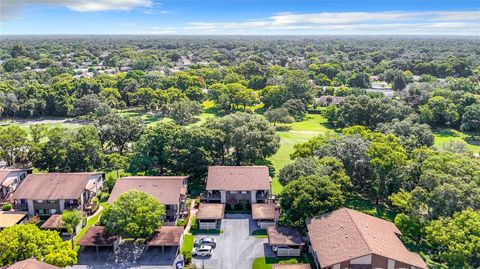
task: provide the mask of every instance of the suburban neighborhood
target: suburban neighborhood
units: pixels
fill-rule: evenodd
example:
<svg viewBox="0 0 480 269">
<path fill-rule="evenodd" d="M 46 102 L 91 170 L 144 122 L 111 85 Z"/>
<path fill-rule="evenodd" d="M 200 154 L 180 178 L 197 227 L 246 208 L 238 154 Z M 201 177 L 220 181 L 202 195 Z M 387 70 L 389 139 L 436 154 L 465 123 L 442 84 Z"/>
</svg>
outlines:
<svg viewBox="0 0 480 269">
<path fill-rule="evenodd" d="M 141 243 L 135 243 L 133 247 L 141 252 L 134 262 L 135 266 L 158 266 L 154 268 L 172 268 L 178 263 L 183 265 L 187 258 L 199 268 L 250 268 L 255 259 L 265 257 L 311 257 L 312 263 L 284 265 L 275 263 L 271 268 L 296 268 L 341 269 L 347 268 L 424 269 L 429 268 L 418 254 L 408 251 L 399 238 L 401 233 L 393 223 L 351 209 L 343 208 L 307 220 L 305 234 L 297 228 L 279 225 L 279 208 L 271 189 L 272 181 L 266 166 L 213 166 L 208 169 L 205 194 L 188 203 L 187 176 L 131 176 L 118 178 L 105 204 L 112 204 L 125 193 L 133 190 L 145 192 L 165 206 L 165 214 L 159 217 L 163 224 Z M 0 217 L 0 228 L 4 228 L 26 222 L 29 216 L 45 219 L 40 229 L 55 230 L 67 235 L 61 214 L 66 210 L 77 210 L 88 219 L 96 214 L 93 199 L 98 199 L 97 194 L 104 190 L 104 173 L 64 173 L 22 174 L 24 178 L 17 173 L 22 170 L 7 170 L 2 171 L 8 178 L 18 174 L 19 183 L 12 196 L 3 202 L 13 201 L 13 211 L 2 211 Z M 116 266 L 111 256 L 121 259 L 122 248 L 132 247 L 120 235 L 109 232 L 97 222 L 92 225 L 79 224 L 74 233 L 87 229 L 77 242 L 79 248 L 79 263 L 71 268 L 100 268 L 104 266 Z M 38 263 L 35 268 L 59 268 L 32 259 L 18 262 L 8 268 L 29 268 Z M 191 244 L 191 252 L 185 251 L 185 244 Z M 266 234 L 260 237 L 256 234 Z"/>
<path fill-rule="evenodd" d="M 480 269 L 480 1 L 467 0 L 443 1 L 421 0 L 254 0 L 0 0 L 0 269 L 460 269 Z"/>
</svg>

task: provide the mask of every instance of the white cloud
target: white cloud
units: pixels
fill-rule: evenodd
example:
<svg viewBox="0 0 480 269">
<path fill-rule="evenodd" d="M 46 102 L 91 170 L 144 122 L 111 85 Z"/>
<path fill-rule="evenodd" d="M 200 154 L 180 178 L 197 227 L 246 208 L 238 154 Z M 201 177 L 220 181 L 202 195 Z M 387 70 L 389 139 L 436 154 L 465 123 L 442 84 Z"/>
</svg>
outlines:
<svg viewBox="0 0 480 269">
<path fill-rule="evenodd" d="M 26 6 L 36 4 L 42 4 L 66 7 L 72 10 L 82 12 L 92 12 L 112 10 L 117 10 L 124 11 L 131 10 L 135 8 L 146 8 L 152 6 L 152 0 L 2 0 L 0 12 L 2 22 L 18 17 L 19 11 Z"/>
<path fill-rule="evenodd" d="M 281 13 L 273 15 L 265 19 L 234 22 L 197 22 L 189 23 L 184 29 L 188 31 L 204 31 L 221 33 L 270 34 L 289 34 L 293 33 L 318 34 L 326 33 L 353 34 L 366 34 L 375 33 L 398 34 L 449 34 L 480 35 L 480 9 L 471 11 L 453 11 L 405 12 L 394 11 L 382 12 L 334 12 L 312 13 Z"/>
</svg>

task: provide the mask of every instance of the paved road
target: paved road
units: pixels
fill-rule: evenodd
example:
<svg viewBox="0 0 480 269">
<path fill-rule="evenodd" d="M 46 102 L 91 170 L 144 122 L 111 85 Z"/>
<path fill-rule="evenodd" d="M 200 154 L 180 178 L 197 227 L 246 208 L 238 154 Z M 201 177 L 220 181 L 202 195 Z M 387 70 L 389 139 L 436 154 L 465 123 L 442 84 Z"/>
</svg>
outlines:
<svg viewBox="0 0 480 269">
<path fill-rule="evenodd" d="M 194 259 L 194 262 L 198 268 L 213 269 L 251 269 L 255 258 L 262 257 L 267 253 L 267 255 L 271 255 L 271 251 L 267 244 L 267 239 L 263 239 L 257 238 L 251 235 L 254 230 L 258 229 L 252 220 L 250 215 L 232 214 L 227 214 L 222 222 L 222 229 L 225 233 L 218 235 L 214 235 L 196 236 L 196 238 L 207 237 L 215 237 L 217 240 L 217 246 L 212 257 L 210 258 L 202 258 Z"/>
</svg>

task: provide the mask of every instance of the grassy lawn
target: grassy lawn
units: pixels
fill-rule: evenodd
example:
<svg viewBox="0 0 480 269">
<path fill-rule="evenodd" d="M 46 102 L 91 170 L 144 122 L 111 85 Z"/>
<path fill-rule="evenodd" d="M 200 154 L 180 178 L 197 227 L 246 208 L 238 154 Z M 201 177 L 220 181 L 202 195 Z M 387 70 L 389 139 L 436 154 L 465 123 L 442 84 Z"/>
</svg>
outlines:
<svg viewBox="0 0 480 269">
<path fill-rule="evenodd" d="M 267 230 L 265 229 L 259 229 L 261 230 L 256 230 L 252 232 L 252 235 L 258 238 L 266 238 L 268 237 L 267 232 Z"/>
<path fill-rule="evenodd" d="M 79 241 L 90 227 L 97 223 L 100 217 L 101 213 L 100 211 L 98 214 L 88 220 L 86 225 L 82 229 L 74 238 L 74 244 L 77 251 L 79 248 L 79 246 L 77 245 Z M 102 204 L 103 207 L 106 204 Z M 100 208 L 99 210 L 101 210 Z"/>
<path fill-rule="evenodd" d="M 295 258 L 289 257 L 263 257 L 255 259 L 253 263 L 253 269 L 270 269 L 272 268 L 272 264 L 276 264 L 282 261 L 291 260 L 297 260 L 298 263 L 309 263 L 309 262 L 308 258 L 304 256 L 305 257 L 299 257 Z"/>
<path fill-rule="evenodd" d="M 277 153 L 269 158 L 275 168 L 276 175 L 273 180 L 272 190 L 274 194 L 278 194 L 282 191 L 282 187 L 277 178 L 280 169 L 291 162 L 289 155 L 293 152 L 295 143 L 297 144 L 305 142 L 311 138 L 324 133 L 332 132 L 334 130 L 329 128 L 326 123 L 327 121 L 321 114 L 308 114 L 303 121 L 292 123 L 290 129 L 286 131 L 278 131 L 277 133 L 281 139 L 280 142 L 281 145 Z"/>
<path fill-rule="evenodd" d="M 180 253 L 186 252 L 190 252 L 193 250 L 194 244 L 194 237 L 192 234 L 186 233 L 183 237 L 183 242 L 182 244 Z"/>
<path fill-rule="evenodd" d="M 467 143 L 467 148 L 475 153 L 476 153 L 480 152 L 480 141 L 475 144 L 473 142 L 469 142 L 464 139 L 469 137 L 469 135 L 467 134 L 456 130 L 450 129 L 439 129 L 434 131 L 434 143 L 437 147 L 445 143 L 450 140 L 455 140 L 462 141 Z"/>
</svg>

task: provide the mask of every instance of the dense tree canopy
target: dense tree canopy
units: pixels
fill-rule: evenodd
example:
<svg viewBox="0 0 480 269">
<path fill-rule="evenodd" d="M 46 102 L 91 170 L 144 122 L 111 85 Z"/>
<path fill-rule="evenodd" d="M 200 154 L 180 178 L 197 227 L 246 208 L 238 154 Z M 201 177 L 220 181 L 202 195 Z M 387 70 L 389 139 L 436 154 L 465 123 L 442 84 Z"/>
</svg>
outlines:
<svg viewBox="0 0 480 269">
<path fill-rule="evenodd" d="M 64 242 L 56 231 L 43 230 L 32 224 L 23 224 L 5 228 L 0 231 L 0 262 L 0 266 L 8 266 L 18 261 L 28 259 L 33 257 L 38 260 L 42 260 L 47 263 L 62 267 L 72 265 L 77 263 L 77 252 L 70 248 L 68 241 Z"/>
<path fill-rule="evenodd" d="M 311 175 L 291 181 L 286 185 L 281 195 L 280 201 L 281 211 L 281 220 L 285 226 L 286 225 L 297 227 L 305 227 L 305 221 L 309 218 L 334 210 L 342 206 L 344 201 L 344 197 L 341 190 L 341 186 L 333 181 L 327 176 L 319 176 Z"/>
<path fill-rule="evenodd" d="M 140 237 L 144 238 L 153 234 L 157 229 L 161 227 L 163 219 L 165 215 L 165 206 L 161 204 L 152 196 L 144 192 L 132 190 L 122 194 L 113 202 L 105 208 L 102 214 L 101 221 L 107 231 L 113 233 L 126 237 L 132 237 L 136 238 Z"/>
</svg>

